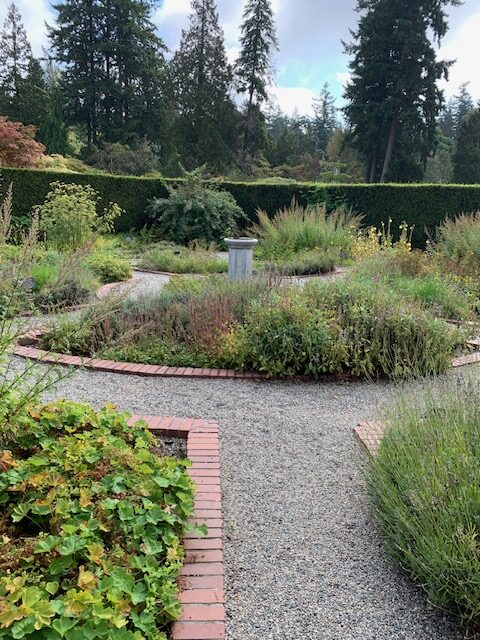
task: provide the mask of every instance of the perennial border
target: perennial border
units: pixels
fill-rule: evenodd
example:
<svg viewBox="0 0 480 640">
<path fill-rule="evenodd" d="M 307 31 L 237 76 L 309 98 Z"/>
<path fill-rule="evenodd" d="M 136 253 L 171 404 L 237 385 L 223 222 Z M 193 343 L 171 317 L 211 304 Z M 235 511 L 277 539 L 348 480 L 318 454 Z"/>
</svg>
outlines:
<svg viewBox="0 0 480 640">
<path fill-rule="evenodd" d="M 225 636 L 224 571 L 223 545 L 222 536 L 223 526 L 219 437 L 219 424 L 214 420 L 192 419 L 157 416 L 138 416 L 130 417 L 129 424 L 133 425 L 140 420 L 146 421 L 149 430 L 153 433 L 187 440 L 187 457 L 192 461 L 192 465 L 187 471 L 196 486 L 195 501 L 195 515 L 190 524 L 205 524 L 208 528 L 207 537 L 200 537 L 192 533 L 187 535 L 183 542 L 186 554 L 185 563 L 180 572 L 180 600 L 182 604 L 182 617 L 171 625 L 171 640 L 223 640 Z"/>
<path fill-rule="evenodd" d="M 229 369 L 182 367 L 173 367 L 158 365 L 148 365 L 69 355 L 47 351 L 38 348 L 39 340 L 43 333 L 44 328 L 35 328 L 20 337 L 14 350 L 14 355 L 31 360 L 40 361 L 46 363 L 67 366 L 81 367 L 98 371 L 111 372 L 127 375 L 133 375 L 149 377 L 165 377 L 257 380 L 266 380 L 270 379 L 265 373 L 257 372 L 242 372 Z M 480 363 L 480 351 L 475 351 L 469 354 L 455 358 L 452 362 L 452 367 L 456 368 L 472 364 Z M 306 376 L 296 376 L 291 379 L 307 381 L 312 379 Z M 349 379 L 347 373 L 344 379 Z"/>
</svg>

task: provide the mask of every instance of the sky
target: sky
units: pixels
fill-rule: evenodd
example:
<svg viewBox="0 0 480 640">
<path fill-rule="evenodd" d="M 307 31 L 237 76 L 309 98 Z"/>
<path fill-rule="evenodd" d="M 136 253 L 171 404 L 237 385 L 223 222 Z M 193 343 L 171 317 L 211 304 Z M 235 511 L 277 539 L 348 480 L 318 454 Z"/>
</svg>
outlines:
<svg viewBox="0 0 480 640">
<path fill-rule="evenodd" d="M 325 82 L 329 83 L 331 91 L 337 98 L 337 104 L 341 107 L 343 88 L 348 79 L 348 59 L 343 52 L 342 40 L 349 40 L 349 28 L 354 28 L 359 17 L 355 10 L 356 0 L 272 0 L 272 5 L 275 13 L 280 49 L 275 56 L 274 63 L 276 74 L 275 84 L 271 89 L 273 103 L 289 114 L 296 111 L 301 114 L 311 113 L 313 99 Z M 464 0 L 463 6 L 448 9 L 450 29 L 443 41 L 439 54 L 443 59 L 457 60 L 450 72 L 450 81 L 443 84 L 447 98 L 456 93 L 459 85 L 464 82 L 470 82 L 469 89 L 475 99 L 480 99 L 480 74 L 477 69 L 480 58 L 480 0 Z M 183 27 L 187 27 L 190 10 L 190 0 L 160 0 L 153 16 L 159 34 L 173 52 L 178 45 Z M 34 54 L 40 54 L 42 47 L 48 45 L 45 33 L 45 21 L 52 22 L 53 12 L 50 0 L 16 0 L 24 21 Z M 239 28 L 241 23 L 243 2 L 239 0 L 217 0 L 221 24 L 225 33 L 225 40 L 229 58 L 233 63 L 238 53 Z M 0 22 L 2 23 L 10 0 L 0 0 Z"/>
</svg>

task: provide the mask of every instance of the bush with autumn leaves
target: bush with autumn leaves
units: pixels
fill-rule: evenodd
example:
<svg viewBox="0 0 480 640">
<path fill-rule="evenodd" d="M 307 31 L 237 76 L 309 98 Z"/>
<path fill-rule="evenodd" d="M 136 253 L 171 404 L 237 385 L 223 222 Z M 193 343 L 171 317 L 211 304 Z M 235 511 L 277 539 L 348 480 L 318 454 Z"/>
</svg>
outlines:
<svg viewBox="0 0 480 640">
<path fill-rule="evenodd" d="M 166 640 L 165 626 L 180 614 L 177 580 L 184 555 L 180 540 L 193 513 L 193 486 L 186 472 L 187 462 L 157 456 L 151 450 L 155 439 L 141 423 L 130 427 L 125 416 L 108 407 L 97 412 L 87 406 L 67 402 L 19 408 L 18 398 L 3 394 L 0 412 L 0 638 L 60 640 Z"/>
<path fill-rule="evenodd" d="M 0 166 L 9 167 L 36 167 L 44 157 L 45 148 L 44 145 L 35 140 L 36 128 L 31 125 L 25 125 L 19 122 L 10 121 L 6 117 L 0 116 Z"/>
</svg>

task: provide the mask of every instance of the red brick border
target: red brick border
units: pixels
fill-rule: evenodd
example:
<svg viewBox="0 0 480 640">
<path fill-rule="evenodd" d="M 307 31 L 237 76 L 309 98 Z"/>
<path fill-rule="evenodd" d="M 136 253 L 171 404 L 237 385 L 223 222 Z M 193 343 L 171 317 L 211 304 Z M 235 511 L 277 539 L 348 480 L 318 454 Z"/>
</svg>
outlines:
<svg viewBox="0 0 480 640">
<path fill-rule="evenodd" d="M 220 472 L 219 429 L 217 421 L 155 416 L 133 416 L 128 423 L 133 424 L 140 420 L 146 421 L 149 429 L 154 433 L 162 433 L 170 437 L 181 437 L 187 439 L 187 457 L 193 462 L 188 472 L 196 486 L 195 501 L 195 516 L 191 524 L 206 524 L 208 528 L 207 537 L 199 537 L 194 534 L 188 534 L 184 541 L 186 561 L 181 571 L 180 581 L 182 610 L 181 618 L 171 626 L 171 640 L 223 640 L 225 636 L 224 573 L 222 532 L 223 526 Z"/>
</svg>

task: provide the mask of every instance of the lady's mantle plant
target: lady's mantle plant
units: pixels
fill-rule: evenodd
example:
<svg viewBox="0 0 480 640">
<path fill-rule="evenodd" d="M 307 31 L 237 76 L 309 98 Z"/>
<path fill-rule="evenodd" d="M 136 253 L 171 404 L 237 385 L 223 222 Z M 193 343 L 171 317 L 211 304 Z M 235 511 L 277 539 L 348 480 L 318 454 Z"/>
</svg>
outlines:
<svg viewBox="0 0 480 640">
<path fill-rule="evenodd" d="M 180 540 L 193 513 L 193 488 L 185 469 L 187 463 L 168 458 L 160 458 L 150 451 L 155 438 L 142 426 L 128 427 L 125 415 L 115 412 L 111 405 L 98 412 L 85 405 L 63 402 L 18 410 L 18 397 L 3 395 L 0 413 L 0 638 L 38 640 L 165 640 L 164 626 L 179 615 L 180 607 L 177 597 L 177 579 L 184 555 Z"/>
</svg>

